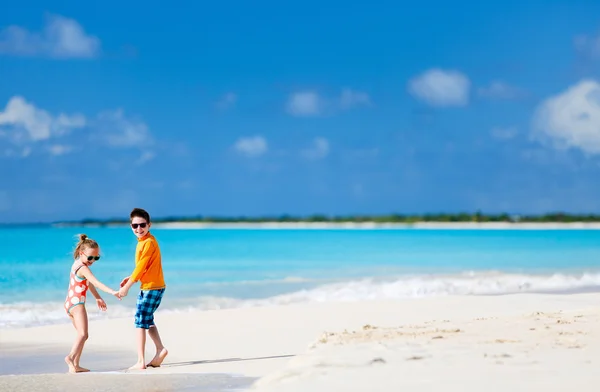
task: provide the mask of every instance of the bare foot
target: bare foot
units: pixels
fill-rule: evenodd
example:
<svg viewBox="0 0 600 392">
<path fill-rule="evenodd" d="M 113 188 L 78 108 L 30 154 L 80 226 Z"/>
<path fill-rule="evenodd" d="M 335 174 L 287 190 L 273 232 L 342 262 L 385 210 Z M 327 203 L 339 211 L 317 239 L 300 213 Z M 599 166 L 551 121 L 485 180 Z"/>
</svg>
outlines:
<svg viewBox="0 0 600 392">
<path fill-rule="evenodd" d="M 77 373 L 77 371 L 72 359 L 68 356 L 66 356 L 65 359 L 64 359 L 69 368 L 69 373 Z"/>
<path fill-rule="evenodd" d="M 129 370 L 142 370 L 146 369 L 146 367 L 143 362 L 139 362 L 129 368 Z"/>
<path fill-rule="evenodd" d="M 77 373 L 82 372 L 90 372 L 90 370 L 89 369 L 78 366 L 76 366 L 76 371 Z"/>
<path fill-rule="evenodd" d="M 152 360 L 147 366 L 150 367 L 160 367 L 162 363 L 168 354 L 168 350 L 164 347 L 163 349 L 156 353 L 155 357 Z"/>
</svg>

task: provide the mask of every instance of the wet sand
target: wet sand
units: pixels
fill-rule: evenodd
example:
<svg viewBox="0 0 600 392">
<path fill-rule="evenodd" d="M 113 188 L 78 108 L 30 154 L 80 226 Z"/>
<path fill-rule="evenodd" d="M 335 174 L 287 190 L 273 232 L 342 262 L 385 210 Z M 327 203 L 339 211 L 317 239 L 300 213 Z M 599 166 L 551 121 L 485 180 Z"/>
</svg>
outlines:
<svg viewBox="0 0 600 392">
<path fill-rule="evenodd" d="M 6 376 L 0 377 L 0 390 L 5 391 L 52 392 L 79 391 L 92 392 L 203 392 L 220 392 L 247 389 L 254 379 L 241 377 L 235 377 L 224 374 L 167 374 L 159 375 L 141 374 L 135 375 L 86 373 L 77 375 L 63 374 L 47 374 L 20 376 Z"/>
</svg>

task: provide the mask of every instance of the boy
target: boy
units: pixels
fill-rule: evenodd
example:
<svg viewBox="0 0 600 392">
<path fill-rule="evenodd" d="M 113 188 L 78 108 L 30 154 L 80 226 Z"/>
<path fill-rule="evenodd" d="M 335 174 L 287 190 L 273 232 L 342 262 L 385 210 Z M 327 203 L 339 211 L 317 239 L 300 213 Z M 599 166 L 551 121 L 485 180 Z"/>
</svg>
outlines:
<svg viewBox="0 0 600 392">
<path fill-rule="evenodd" d="M 131 227 L 138 240 L 135 256 L 135 268 L 129 277 L 124 278 L 121 283 L 120 296 L 125 297 L 134 283 L 141 281 L 141 290 L 137 298 L 135 318 L 136 336 L 138 355 L 138 362 L 129 369 L 146 369 L 146 367 L 160 367 L 168 353 L 162 342 L 157 328 L 154 322 L 154 313 L 159 306 L 166 286 L 164 280 L 159 246 L 155 238 L 149 231 L 151 224 L 150 217 L 147 211 L 135 207 L 130 214 Z M 156 355 L 147 365 L 145 361 L 146 330 L 156 346 Z"/>
</svg>

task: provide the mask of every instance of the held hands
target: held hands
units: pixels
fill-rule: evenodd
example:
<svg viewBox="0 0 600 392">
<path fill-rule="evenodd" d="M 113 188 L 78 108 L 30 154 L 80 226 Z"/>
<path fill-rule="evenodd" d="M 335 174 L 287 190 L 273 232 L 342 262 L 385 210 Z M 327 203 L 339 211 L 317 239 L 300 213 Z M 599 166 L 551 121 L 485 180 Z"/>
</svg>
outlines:
<svg viewBox="0 0 600 392">
<path fill-rule="evenodd" d="M 114 292 L 110 293 L 120 300 L 122 299 L 122 296 L 121 296 L 119 291 L 114 290 L 112 291 Z"/>
<path fill-rule="evenodd" d="M 119 298 L 123 298 L 123 297 L 127 296 L 129 290 L 125 287 L 121 287 L 118 293 Z"/>
<path fill-rule="evenodd" d="M 126 277 L 121 281 L 120 286 L 121 287 L 118 293 L 119 294 L 119 298 L 123 298 L 123 297 L 127 296 L 129 290 L 130 289 L 126 286 L 129 281 L 129 277 Z"/>
</svg>

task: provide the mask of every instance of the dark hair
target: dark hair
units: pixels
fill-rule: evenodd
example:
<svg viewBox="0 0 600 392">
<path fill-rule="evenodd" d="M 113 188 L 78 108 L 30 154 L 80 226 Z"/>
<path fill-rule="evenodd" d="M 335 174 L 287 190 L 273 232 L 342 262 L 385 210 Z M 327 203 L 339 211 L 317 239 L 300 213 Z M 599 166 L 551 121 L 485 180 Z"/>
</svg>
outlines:
<svg viewBox="0 0 600 392">
<path fill-rule="evenodd" d="M 130 221 L 133 220 L 134 217 L 137 217 L 145 219 L 147 223 L 150 223 L 150 217 L 149 213 L 145 210 L 140 208 L 135 208 L 131 211 L 130 216 Z"/>
<path fill-rule="evenodd" d="M 95 249 L 100 247 L 99 246 L 98 244 L 95 240 L 88 238 L 86 234 L 80 234 L 79 237 L 79 241 L 76 246 L 73 255 L 76 260 L 79 256 L 79 254 L 82 250 L 86 249 L 91 248 Z"/>
</svg>

